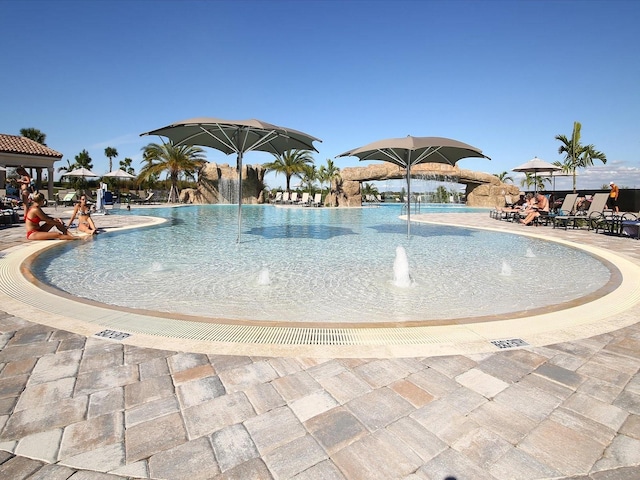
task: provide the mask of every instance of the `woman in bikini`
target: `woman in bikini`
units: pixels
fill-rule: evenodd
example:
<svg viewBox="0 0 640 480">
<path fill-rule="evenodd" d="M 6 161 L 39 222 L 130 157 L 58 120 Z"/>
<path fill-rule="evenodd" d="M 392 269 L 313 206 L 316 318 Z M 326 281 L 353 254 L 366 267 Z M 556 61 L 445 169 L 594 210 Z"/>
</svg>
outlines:
<svg viewBox="0 0 640 480">
<path fill-rule="evenodd" d="M 25 219 L 26 217 L 28 209 L 29 211 L 30 196 L 33 192 L 31 182 L 31 178 L 26 169 L 22 167 L 17 167 L 16 172 L 20 177 L 17 181 L 20 186 L 20 198 L 23 204 L 23 208 Z"/>
<path fill-rule="evenodd" d="M 28 240 L 75 240 L 80 238 L 70 234 L 61 219 L 57 218 L 53 218 L 43 212 L 41 208 L 45 201 L 44 195 L 40 193 L 35 193 L 32 199 L 32 206 L 25 214 L 26 236 Z M 60 232 L 53 232 L 49 231 L 55 226 Z"/>
<path fill-rule="evenodd" d="M 97 230 L 94 222 L 90 215 L 90 208 L 86 202 L 86 195 L 82 194 L 80 197 L 79 203 L 75 205 L 74 210 L 69 222 L 70 226 L 78 215 L 78 231 L 80 231 L 92 235 L 96 234 Z"/>
</svg>

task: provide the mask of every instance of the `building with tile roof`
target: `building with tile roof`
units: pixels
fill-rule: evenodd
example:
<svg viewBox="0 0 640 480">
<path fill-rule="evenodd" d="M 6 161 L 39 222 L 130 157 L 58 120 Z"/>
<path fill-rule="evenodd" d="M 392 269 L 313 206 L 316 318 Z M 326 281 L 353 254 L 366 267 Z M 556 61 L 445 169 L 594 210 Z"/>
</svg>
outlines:
<svg viewBox="0 0 640 480">
<path fill-rule="evenodd" d="M 45 168 L 47 172 L 47 185 L 46 192 L 49 198 L 53 198 L 54 163 L 62 159 L 62 154 L 46 146 L 25 137 L 14 135 L 4 134 L 0 134 L 0 166 L 7 167 L 23 167 L 32 173 L 31 177 L 35 179 L 37 188 L 42 189 L 43 171 Z M 6 171 L 0 171 L 0 188 L 6 189 Z M 33 173 L 35 169 L 35 176 Z"/>
</svg>

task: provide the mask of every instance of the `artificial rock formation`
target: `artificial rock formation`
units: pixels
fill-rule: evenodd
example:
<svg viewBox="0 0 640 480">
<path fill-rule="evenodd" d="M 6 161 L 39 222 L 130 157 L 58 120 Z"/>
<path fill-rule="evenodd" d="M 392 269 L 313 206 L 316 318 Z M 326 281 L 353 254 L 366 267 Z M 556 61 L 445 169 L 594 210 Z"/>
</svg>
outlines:
<svg viewBox="0 0 640 480">
<path fill-rule="evenodd" d="M 197 189 L 185 189 L 181 191 L 179 200 L 183 203 L 214 204 L 232 204 L 237 203 L 238 182 L 237 168 L 229 166 L 229 164 L 218 164 L 210 161 L 200 170 Z M 242 169 L 243 189 L 243 203 L 248 204 L 264 203 L 264 179 L 265 171 L 261 164 L 254 165 L 243 165 Z"/>
<path fill-rule="evenodd" d="M 490 174 L 468 170 L 446 164 L 434 163 L 421 163 L 411 168 L 412 177 L 424 177 L 436 180 L 456 182 L 466 185 L 466 205 L 477 207 L 499 207 L 505 205 L 505 195 L 518 196 L 520 191 L 516 185 L 502 183 L 496 176 Z M 360 206 L 362 201 L 360 186 L 362 182 L 376 181 L 406 178 L 406 170 L 392 163 L 385 162 L 361 167 L 347 167 L 341 170 L 339 179 L 333 181 L 331 192 L 326 201 L 326 205 L 346 207 Z"/>
</svg>

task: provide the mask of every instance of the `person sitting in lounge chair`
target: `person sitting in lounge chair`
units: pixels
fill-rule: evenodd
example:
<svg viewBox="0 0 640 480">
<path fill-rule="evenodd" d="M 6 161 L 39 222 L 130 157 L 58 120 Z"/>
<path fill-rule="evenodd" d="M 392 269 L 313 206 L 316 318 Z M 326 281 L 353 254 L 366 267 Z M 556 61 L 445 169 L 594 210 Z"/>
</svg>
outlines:
<svg viewBox="0 0 640 480">
<path fill-rule="evenodd" d="M 539 191 L 536 195 L 536 202 L 534 206 L 532 206 L 524 220 L 520 220 L 522 224 L 527 225 L 532 222 L 542 214 L 549 214 L 549 202 L 546 196 Z"/>
<path fill-rule="evenodd" d="M 58 218 L 53 218 L 43 212 L 41 208 L 45 201 L 44 194 L 37 193 L 33 195 L 31 208 L 25 214 L 26 237 L 30 240 L 53 240 L 57 239 L 64 240 L 78 240 L 76 236 L 69 234 L 67 228 L 62 220 Z M 49 231 L 55 226 L 59 232 L 55 232 Z"/>
<path fill-rule="evenodd" d="M 80 196 L 79 203 L 76 204 L 69 223 L 70 227 L 77 215 L 78 219 L 78 231 L 92 235 L 98 233 L 94 222 L 90 215 L 91 215 L 91 209 L 87 202 L 87 198 L 85 194 Z"/>
</svg>

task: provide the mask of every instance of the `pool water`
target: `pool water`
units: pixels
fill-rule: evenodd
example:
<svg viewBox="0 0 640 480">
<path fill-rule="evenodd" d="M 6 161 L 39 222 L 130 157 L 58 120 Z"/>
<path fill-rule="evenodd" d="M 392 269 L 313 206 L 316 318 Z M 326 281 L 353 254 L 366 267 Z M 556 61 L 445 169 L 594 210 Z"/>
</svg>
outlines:
<svg viewBox="0 0 640 480">
<path fill-rule="evenodd" d="M 261 205 L 244 205 L 241 243 L 237 243 L 237 205 L 208 205 L 144 210 L 145 215 L 165 217 L 171 221 L 161 226 L 103 235 L 89 241 L 66 243 L 43 253 L 34 264 L 34 274 L 43 281 L 76 296 L 119 306 L 208 317 L 271 322 L 371 323 L 439 320 L 502 314 L 562 303 L 579 298 L 602 287 L 611 278 L 608 268 L 590 254 L 562 245 L 517 235 L 435 225 L 412 223 L 410 239 L 406 234 L 406 222 L 398 218 L 401 212 L 398 205 L 383 205 L 377 208 L 336 209 L 328 208 L 283 208 Z M 398 246 L 406 255 L 410 282 L 394 282 L 394 266 Z M 463 207 L 423 207 L 421 213 L 470 210 Z"/>
</svg>

